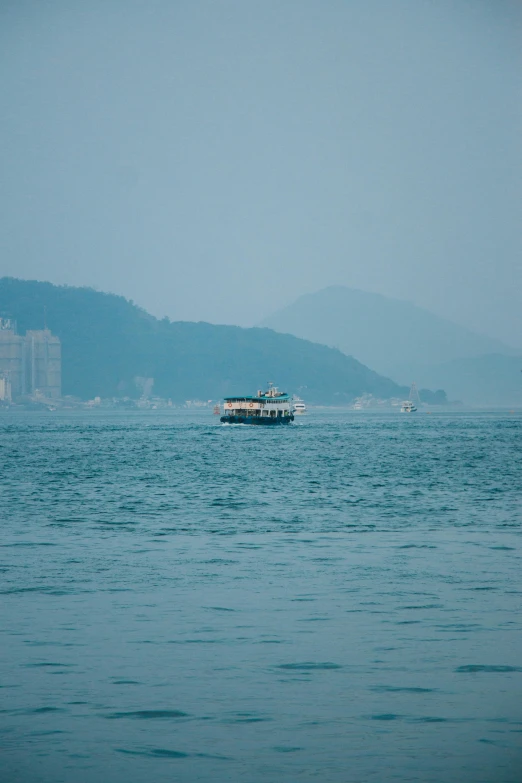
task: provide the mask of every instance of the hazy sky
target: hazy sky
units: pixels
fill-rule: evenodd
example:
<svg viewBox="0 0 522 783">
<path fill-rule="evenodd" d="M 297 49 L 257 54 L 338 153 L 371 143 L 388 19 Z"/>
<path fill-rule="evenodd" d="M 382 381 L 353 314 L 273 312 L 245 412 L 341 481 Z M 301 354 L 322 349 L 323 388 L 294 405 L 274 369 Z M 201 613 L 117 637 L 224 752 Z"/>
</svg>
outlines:
<svg viewBox="0 0 522 783">
<path fill-rule="evenodd" d="M 520 151 L 522 4 L 516 0 L 299 0 L 0 0 L 0 156 L 2 169 L 0 273 L 94 287 L 126 295 L 159 316 L 250 325 L 300 295 L 335 283 L 409 299 L 462 323 L 522 346 L 521 155 Z"/>
</svg>

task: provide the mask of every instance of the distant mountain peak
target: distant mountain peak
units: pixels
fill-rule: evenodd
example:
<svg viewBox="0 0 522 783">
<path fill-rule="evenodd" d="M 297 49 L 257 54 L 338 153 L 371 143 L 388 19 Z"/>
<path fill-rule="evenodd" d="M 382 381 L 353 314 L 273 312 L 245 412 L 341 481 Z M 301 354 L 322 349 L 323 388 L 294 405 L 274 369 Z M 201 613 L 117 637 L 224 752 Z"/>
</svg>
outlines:
<svg viewBox="0 0 522 783">
<path fill-rule="evenodd" d="M 336 347 L 378 371 L 396 378 L 402 367 L 413 362 L 432 365 L 464 357 L 470 357 L 493 353 L 511 355 L 517 354 L 515 350 L 496 339 L 476 333 L 429 311 L 410 301 L 396 299 L 376 293 L 338 285 L 333 285 L 316 292 L 303 295 L 288 306 L 266 318 L 261 325 Z"/>
<path fill-rule="evenodd" d="M 515 356 L 517 351 L 499 340 L 479 334 L 428 311 L 412 302 L 391 298 L 380 294 L 333 284 L 319 291 L 301 296 L 288 306 L 266 318 L 261 324 L 280 332 L 287 333 L 337 348 L 378 372 L 400 383 L 409 383 L 414 380 L 431 388 L 445 388 L 451 390 L 449 369 L 458 367 L 459 361 L 475 359 L 487 355 Z M 461 397 L 480 398 L 480 389 L 473 388 L 473 395 L 466 395 L 471 390 L 461 383 L 454 387 L 464 391 Z M 488 362 L 475 362 L 473 366 L 487 368 Z"/>
</svg>

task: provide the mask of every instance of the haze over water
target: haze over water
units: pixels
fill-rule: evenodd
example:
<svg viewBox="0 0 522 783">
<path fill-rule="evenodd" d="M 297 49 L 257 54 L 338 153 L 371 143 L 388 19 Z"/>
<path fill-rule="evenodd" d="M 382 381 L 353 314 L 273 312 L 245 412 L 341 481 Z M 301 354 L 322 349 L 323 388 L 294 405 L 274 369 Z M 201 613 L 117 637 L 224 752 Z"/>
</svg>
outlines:
<svg viewBox="0 0 522 783">
<path fill-rule="evenodd" d="M 2 501 L 0 693 L 1 783 L 129 783 L 180 781 L 392 781 L 510 783 L 520 780 L 522 724 L 520 472 L 521 415 L 373 415 L 317 412 L 287 428 L 221 427 L 208 411 L 136 414 L 3 414 L 0 422 L 2 458 Z"/>
<path fill-rule="evenodd" d="M 414 0 L 243 2 L 108 0 L 85 3 L 6 0 L 0 4 L 0 97 L 4 110 L 0 132 L 2 274 L 114 291 L 132 299 L 158 317 L 251 326 L 303 295 L 331 285 L 343 285 L 410 301 L 472 329 L 522 348 L 520 237 L 520 43 L 522 7 L 518 0 Z"/>
</svg>

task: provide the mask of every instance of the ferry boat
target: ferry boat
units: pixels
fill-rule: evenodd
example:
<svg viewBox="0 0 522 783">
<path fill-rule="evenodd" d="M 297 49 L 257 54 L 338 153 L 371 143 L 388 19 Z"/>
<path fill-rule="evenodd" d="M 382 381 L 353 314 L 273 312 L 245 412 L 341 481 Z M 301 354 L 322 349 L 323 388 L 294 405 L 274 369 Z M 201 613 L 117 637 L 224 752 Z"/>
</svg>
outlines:
<svg viewBox="0 0 522 783">
<path fill-rule="evenodd" d="M 292 399 L 293 407 L 292 412 L 296 415 L 303 415 L 306 411 L 306 406 L 304 402 L 301 398 L 294 396 Z"/>
<path fill-rule="evenodd" d="M 224 398 L 224 414 L 220 419 L 221 423 L 228 424 L 277 425 L 288 424 L 294 420 L 291 397 L 286 393 L 280 392 L 271 382 L 266 392 L 258 391 L 256 396 L 241 396 Z"/>
<path fill-rule="evenodd" d="M 411 400 L 407 400 L 402 403 L 401 408 L 401 413 L 409 413 L 416 412 L 417 410 L 416 406 L 414 404 Z"/>
</svg>

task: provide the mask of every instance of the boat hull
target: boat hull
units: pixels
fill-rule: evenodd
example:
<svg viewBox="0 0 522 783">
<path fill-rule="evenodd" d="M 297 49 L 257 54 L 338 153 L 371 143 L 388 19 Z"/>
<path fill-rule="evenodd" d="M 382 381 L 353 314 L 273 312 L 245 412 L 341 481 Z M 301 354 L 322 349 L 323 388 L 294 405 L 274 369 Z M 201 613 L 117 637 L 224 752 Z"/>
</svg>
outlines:
<svg viewBox="0 0 522 783">
<path fill-rule="evenodd" d="M 292 416 L 279 417 L 257 416 L 247 416 L 228 415 L 220 417 L 220 421 L 225 424 L 243 424 L 267 426 L 286 425 L 293 421 L 294 417 Z"/>
</svg>

